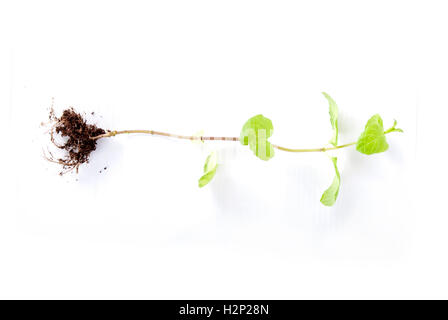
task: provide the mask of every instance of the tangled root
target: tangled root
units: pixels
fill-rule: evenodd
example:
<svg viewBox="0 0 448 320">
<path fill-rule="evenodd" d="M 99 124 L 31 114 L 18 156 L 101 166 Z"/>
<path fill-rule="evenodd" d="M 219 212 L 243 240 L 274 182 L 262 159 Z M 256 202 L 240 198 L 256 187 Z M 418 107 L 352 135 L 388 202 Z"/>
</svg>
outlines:
<svg viewBox="0 0 448 320">
<path fill-rule="evenodd" d="M 104 129 L 98 127 L 92 124 L 88 124 L 82 115 L 76 112 L 72 107 L 63 111 L 62 115 L 59 117 L 56 116 L 53 109 L 50 110 L 49 121 L 53 124 L 49 131 L 51 142 L 59 149 L 64 150 L 65 154 L 62 158 L 55 158 L 49 150 L 47 155 L 45 155 L 46 159 L 52 162 L 62 165 L 62 170 L 60 176 L 74 170 L 78 171 L 80 165 L 84 163 L 88 163 L 90 155 L 96 148 L 97 140 L 91 138 L 106 133 Z M 61 144 L 56 142 L 55 138 L 56 134 L 65 139 L 65 142 Z"/>
</svg>

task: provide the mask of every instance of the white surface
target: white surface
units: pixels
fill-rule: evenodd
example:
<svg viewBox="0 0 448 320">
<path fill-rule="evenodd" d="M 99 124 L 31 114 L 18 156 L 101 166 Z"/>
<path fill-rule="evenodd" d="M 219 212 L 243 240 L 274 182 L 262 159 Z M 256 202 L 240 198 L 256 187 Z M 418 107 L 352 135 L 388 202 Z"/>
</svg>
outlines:
<svg viewBox="0 0 448 320">
<path fill-rule="evenodd" d="M 1 163 L 2 167 L 0 217 L 0 298 L 424 298 L 447 298 L 447 214 L 443 202 L 446 192 L 445 135 L 448 60 L 446 6 L 443 1 L 235 1 L 28 1 L 2 1 L 0 5 Z M 316 147 L 324 145 L 331 136 L 327 102 L 319 92 L 327 91 L 340 106 L 341 143 L 356 140 L 369 116 L 379 112 L 388 127 L 395 117 L 406 134 L 389 136 L 390 151 L 367 158 L 353 149 L 338 151 L 342 182 L 340 196 L 335 206 L 327 209 L 319 203 L 320 195 L 333 179 L 332 165 L 324 154 L 288 154 L 278 151 L 271 161 L 264 163 L 236 143 L 211 143 L 202 147 L 186 142 L 143 136 L 123 136 L 100 142 L 90 164 L 81 168 L 79 175 L 57 176 L 57 169 L 42 159 L 42 150 L 49 142 L 40 125 L 54 96 L 57 111 L 72 105 L 79 110 L 97 113 L 92 120 L 104 127 L 114 129 L 150 128 L 189 135 L 202 129 L 209 135 L 238 135 L 243 122 L 259 112 L 272 119 L 276 131 L 271 141 L 290 147 Z M 209 148 L 218 148 L 222 161 L 214 181 L 203 190 L 196 187 Z"/>
</svg>

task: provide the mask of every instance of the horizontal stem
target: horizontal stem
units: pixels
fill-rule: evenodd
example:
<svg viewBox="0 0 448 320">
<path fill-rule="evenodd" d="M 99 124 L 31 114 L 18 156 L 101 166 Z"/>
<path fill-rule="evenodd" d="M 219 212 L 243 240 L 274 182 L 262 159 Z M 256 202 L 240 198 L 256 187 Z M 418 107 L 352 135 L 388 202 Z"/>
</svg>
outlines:
<svg viewBox="0 0 448 320">
<path fill-rule="evenodd" d="M 201 136 L 192 136 L 180 135 L 151 130 L 124 130 L 120 131 L 110 131 L 104 134 L 96 136 L 91 138 L 95 140 L 102 138 L 111 137 L 116 135 L 123 134 L 129 134 L 138 133 L 149 134 L 153 135 L 169 137 L 178 139 L 193 140 L 198 140 L 203 141 L 207 140 L 214 141 L 212 140 L 223 141 L 239 141 L 239 137 L 223 137 Z"/>
<path fill-rule="evenodd" d="M 140 133 L 161 136 L 169 137 L 177 139 L 207 141 L 240 141 L 239 137 L 225 137 L 203 136 L 190 136 L 174 134 L 163 132 L 151 130 L 124 130 L 120 131 L 110 131 L 104 134 L 99 135 L 91 138 L 97 140 L 103 138 L 112 137 L 121 134 L 129 134 Z M 273 144 L 272 147 L 282 151 L 298 153 L 315 152 L 323 152 L 340 149 L 352 146 L 356 144 L 356 142 L 352 142 L 354 143 L 350 143 L 338 146 L 332 147 L 313 148 L 307 149 L 294 149 L 288 148 Z"/>
<path fill-rule="evenodd" d="M 295 152 L 299 153 L 310 152 L 324 152 L 334 150 L 336 150 L 352 146 L 357 144 L 357 142 L 353 142 L 347 144 L 331 147 L 314 148 L 308 149 L 295 149 L 287 148 L 276 145 L 273 144 L 272 146 L 277 149 L 280 150 L 288 152 Z M 389 130 L 384 132 L 384 134 L 388 134 L 392 132 L 393 132 L 393 130 Z"/>
<path fill-rule="evenodd" d="M 351 143 L 338 146 L 332 147 L 313 148 L 307 149 L 295 149 L 287 148 L 276 145 L 273 144 L 272 146 L 277 149 L 280 150 L 288 152 L 304 153 L 307 152 L 324 152 L 332 150 L 335 150 L 352 146 L 356 144 L 356 142 Z"/>
</svg>

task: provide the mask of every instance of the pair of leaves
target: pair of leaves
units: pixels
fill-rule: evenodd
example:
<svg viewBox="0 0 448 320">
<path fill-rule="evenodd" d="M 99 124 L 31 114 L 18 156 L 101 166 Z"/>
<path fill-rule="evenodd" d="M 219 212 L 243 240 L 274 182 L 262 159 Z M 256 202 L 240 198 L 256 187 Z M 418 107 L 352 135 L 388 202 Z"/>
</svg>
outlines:
<svg viewBox="0 0 448 320">
<path fill-rule="evenodd" d="M 323 205 L 327 206 L 331 206 L 335 203 L 339 193 L 340 185 L 341 180 L 339 171 L 337 165 L 337 158 L 332 156 L 331 160 L 333 164 L 335 171 L 335 176 L 332 183 L 329 188 L 325 190 L 320 200 Z M 329 103 L 330 122 L 332 126 L 333 132 L 333 136 L 329 142 L 336 147 L 338 143 L 338 118 L 339 114 L 338 107 L 335 101 L 326 93 L 322 91 L 322 93 Z"/>
</svg>

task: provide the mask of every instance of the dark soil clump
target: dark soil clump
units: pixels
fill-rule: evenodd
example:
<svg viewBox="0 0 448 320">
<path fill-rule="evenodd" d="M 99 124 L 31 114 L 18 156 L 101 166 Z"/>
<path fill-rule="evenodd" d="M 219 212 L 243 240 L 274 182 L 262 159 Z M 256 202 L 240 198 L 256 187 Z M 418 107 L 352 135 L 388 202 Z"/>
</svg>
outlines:
<svg viewBox="0 0 448 320">
<path fill-rule="evenodd" d="M 77 173 L 80 165 L 89 161 L 90 154 L 96 149 L 97 140 L 91 138 L 107 133 L 104 129 L 98 127 L 92 124 L 88 124 L 82 115 L 76 112 L 72 107 L 63 111 L 62 115 L 57 118 L 53 110 L 50 111 L 50 119 L 54 124 L 50 131 L 51 140 L 55 146 L 66 151 L 66 155 L 62 158 L 54 158 L 52 154 L 49 152 L 50 156 L 46 158 L 53 162 L 59 163 L 63 166 L 63 170 L 60 174 L 62 175 L 75 169 Z M 65 139 L 64 144 L 58 144 L 55 140 L 55 135 L 59 135 Z"/>
</svg>

